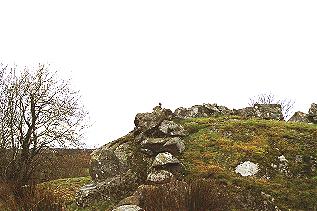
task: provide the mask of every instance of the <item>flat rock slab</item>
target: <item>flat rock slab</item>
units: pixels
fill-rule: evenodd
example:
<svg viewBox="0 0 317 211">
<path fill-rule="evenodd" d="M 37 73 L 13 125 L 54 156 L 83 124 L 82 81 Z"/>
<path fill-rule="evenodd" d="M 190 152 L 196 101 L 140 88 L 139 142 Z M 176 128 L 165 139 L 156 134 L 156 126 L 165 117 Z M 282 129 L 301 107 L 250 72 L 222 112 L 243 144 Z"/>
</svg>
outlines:
<svg viewBox="0 0 317 211">
<path fill-rule="evenodd" d="M 122 205 L 124 206 L 120 206 L 112 210 L 113 211 L 142 211 L 144 210 L 140 207 L 136 205 Z"/>
<path fill-rule="evenodd" d="M 162 152 L 164 153 L 159 153 L 155 158 L 153 162 L 152 167 L 160 167 L 160 166 L 180 164 L 180 161 L 170 153 L 168 152 Z"/>
<path fill-rule="evenodd" d="M 185 149 L 185 145 L 183 140 L 179 137 L 170 137 L 166 138 L 148 138 L 142 141 L 141 143 L 142 151 L 145 153 L 150 154 L 145 151 L 147 150 L 149 150 L 153 153 L 151 154 L 155 154 L 163 152 L 169 152 L 176 155 L 179 154 L 181 154 Z"/>
</svg>

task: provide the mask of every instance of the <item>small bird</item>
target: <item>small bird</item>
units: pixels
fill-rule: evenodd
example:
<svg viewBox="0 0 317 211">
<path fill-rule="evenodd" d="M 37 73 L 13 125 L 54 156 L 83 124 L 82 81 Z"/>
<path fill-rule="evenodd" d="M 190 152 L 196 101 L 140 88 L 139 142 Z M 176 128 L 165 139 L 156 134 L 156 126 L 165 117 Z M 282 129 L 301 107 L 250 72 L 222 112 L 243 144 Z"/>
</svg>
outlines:
<svg viewBox="0 0 317 211">
<path fill-rule="evenodd" d="M 162 104 L 160 102 L 159 105 L 154 107 L 153 109 L 154 111 L 158 111 L 162 109 Z"/>
</svg>

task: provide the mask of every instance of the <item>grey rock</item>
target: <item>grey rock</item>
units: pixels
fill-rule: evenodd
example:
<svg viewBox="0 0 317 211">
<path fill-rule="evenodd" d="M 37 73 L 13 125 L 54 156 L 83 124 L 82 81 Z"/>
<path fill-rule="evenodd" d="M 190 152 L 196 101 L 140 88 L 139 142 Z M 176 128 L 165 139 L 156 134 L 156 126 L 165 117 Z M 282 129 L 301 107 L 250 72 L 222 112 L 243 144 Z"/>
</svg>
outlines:
<svg viewBox="0 0 317 211">
<path fill-rule="evenodd" d="M 190 108 L 185 108 L 181 107 L 176 109 L 174 113 L 175 117 L 183 119 L 190 118 L 195 118 L 208 117 L 218 115 L 230 115 L 233 113 L 232 110 L 231 110 L 224 106 L 220 106 L 216 104 L 204 104 L 202 105 L 197 105 L 193 106 Z"/>
<path fill-rule="evenodd" d="M 130 194 L 132 194 L 133 190 L 141 184 L 146 181 L 146 175 L 153 162 L 153 159 L 140 152 L 140 146 L 135 141 L 135 133 L 129 133 L 129 134 L 121 138 L 103 146 L 92 153 L 91 157 L 90 174 L 94 182 L 89 186 L 85 186 L 81 189 L 80 189 L 76 195 L 76 202 L 81 206 L 85 206 L 96 200 L 108 200 L 116 198 L 121 198 Z"/>
<path fill-rule="evenodd" d="M 163 153 L 159 153 L 155 158 L 153 162 L 152 167 L 163 167 L 161 166 L 180 164 L 180 161 L 170 153 L 169 152 L 165 152 Z"/>
<path fill-rule="evenodd" d="M 160 131 L 166 135 L 171 136 L 185 136 L 186 134 L 186 132 L 182 126 L 172 121 L 165 120 L 160 124 L 159 129 Z"/>
<path fill-rule="evenodd" d="M 168 138 L 148 138 L 144 140 L 141 143 L 142 148 L 145 149 L 151 150 L 152 152 L 157 153 L 161 152 L 164 145 L 168 140 Z"/>
<path fill-rule="evenodd" d="M 295 112 L 293 116 L 287 121 L 290 122 L 303 122 L 307 123 L 309 122 L 308 115 L 305 113 L 298 111 L 296 112 Z"/>
<path fill-rule="evenodd" d="M 284 119 L 281 106 L 280 104 L 256 104 L 252 107 L 247 107 L 242 109 L 234 110 L 234 114 L 246 118 L 250 118 L 254 117 L 269 120 L 282 120 Z"/>
<path fill-rule="evenodd" d="M 114 211 L 142 211 L 144 210 L 140 207 L 136 205 L 123 205 L 118 207 L 114 209 L 112 210 Z"/>
<path fill-rule="evenodd" d="M 95 150 L 91 155 L 91 157 L 90 174 L 93 180 L 101 181 L 102 180 L 122 173 L 126 171 L 127 167 L 124 163 L 120 162 L 119 158 L 115 155 L 114 151 L 106 146 L 105 147 Z"/>
<path fill-rule="evenodd" d="M 141 151 L 151 156 L 158 153 L 165 152 L 169 152 L 176 155 L 182 153 L 185 149 L 185 145 L 183 141 L 180 137 L 169 137 L 165 138 L 148 138 L 142 141 L 141 144 L 142 148 Z"/>
<path fill-rule="evenodd" d="M 173 116 L 173 114 L 171 110 L 167 109 L 157 109 L 150 113 L 138 113 L 135 118 L 134 123 L 136 127 L 136 131 L 137 130 L 143 133 L 150 134 L 151 134 L 152 130 L 153 130 L 161 124 L 163 120 L 171 120 Z"/>
<path fill-rule="evenodd" d="M 307 117 L 308 117 L 309 121 L 315 124 L 317 123 L 317 105 L 316 103 L 312 103 L 310 109 L 309 109 Z"/>
<path fill-rule="evenodd" d="M 171 172 L 164 170 L 160 170 L 158 171 L 154 171 L 149 174 L 147 178 L 147 181 L 151 183 L 157 184 L 161 184 L 170 182 L 174 177 L 174 176 Z"/>
</svg>

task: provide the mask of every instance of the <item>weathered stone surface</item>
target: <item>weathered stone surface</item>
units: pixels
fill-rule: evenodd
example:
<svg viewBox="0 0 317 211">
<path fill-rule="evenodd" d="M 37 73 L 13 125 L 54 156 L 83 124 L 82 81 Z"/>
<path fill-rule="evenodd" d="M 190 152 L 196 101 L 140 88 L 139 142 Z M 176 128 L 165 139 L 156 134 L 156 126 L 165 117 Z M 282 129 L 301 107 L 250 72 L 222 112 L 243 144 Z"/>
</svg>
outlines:
<svg viewBox="0 0 317 211">
<path fill-rule="evenodd" d="M 147 178 L 147 181 L 151 183 L 158 184 L 167 183 L 171 181 L 174 177 L 172 173 L 168 171 L 164 170 L 160 170 L 158 171 L 154 171 L 149 174 Z"/>
<path fill-rule="evenodd" d="M 117 205 L 117 206 L 128 205 L 140 205 L 140 201 L 139 197 L 138 197 L 134 195 L 127 197 L 121 200 Z"/>
<path fill-rule="evenodd" d="M 163 152 L 162 151 L 163 147 L 165 143 L 170 139 L 167 138 L 148 138 L 144 140 L 141 143 L 142 148 L 150 150 L 155 153 Z"/>
<path fill-rule="evenodd" d="M 80 188 L 79 192 L 76 193 L 76 202 L 78 206 L 84 207 L 88 205 L 96 200 L 100 199 L 101 197 L 99 193 L 97 188 L 97 184 L 95 183 L 90 183 Z"/>
<path fill-rule="evenodd" d="M 114 209 L 112 210 L 114 211 L 142 211 L 144 210 L 140 207 L 136 205 L 123 205 L 118 207 Z"/>
<path fill-rule="evenodd" d="M 247 118 L 255 117 L 268 120 L 282 120 L 284 119 L 282 111 L 281 106 L 280 104 L 256 104 L 252 107 L 247 107 L 242 109 L 234 110 L 234 114 L 240 116 Z"/>
<path fill-rule="evenodd" d="M 163 150 L 167 152 L 169 152 L 175 155 L 180 154 L 185 150 L 185 146 L 184 142 L 181 138 L 177 137 L 172 137 L 174 138 L 170 138 L 163 146 Z"/>
<path fill-rule="evenodd" d="M 91 158 L 90 174 L 93 180 L 97 180 L 100 181 L 107 178 L 120 174 L 126 171 L 127 167 L 124 163 L 120 162 L 119 158 L 115 155 L 114 151 L 106 146 L 104 147 L 96 150 L 92 153 Z"/>
<path fill-rule="evenodd" d="M 157 127 L 161 124 L 163 120 L 171 120 L 173 116 L 173 114 L 171 110 L 167 109 L 155 109 L 153 112 L 149 113 L 138 113 L 135 118 L 134 123 L 136 127 L 137 130 L 144 133 L 151 133 L 151 130 L 155 129 Z"/>
<path fill-rule="evenodd" d="M 252 176 L 256 174 L 257 172 L 258 174 L 259 169 L 258 164 L 252 163 L 254 162 L 247 161 L 240 164 L 236 167 L 235 172 L 241 174 L 243 176 Z"/>
<path fill-rule="evenodd" d="M 170 153 L 169 152 L 165 152 L 163 153 L 159 153 L 155 158 L 153 162 L 152 167 L 160 167 L 162 166 L 180 164 L 180 161 Z"/>
<path fill-rule="evenodd" d="M 142 147 L 141 151 L 149 155 L 152 155 L 163 152 L 169 152 L 175 155 L 182 153 L 185 149 L 185 145 L 183 141 L 180 137 L 169 137 L 165 138 L 148 138 L 142 141 L 141 144 Z"/>
<path fill-rule="evenodd" d="M 182 126 L 172 121 L 165 120 L 160 124 L 159 129 L 160 131 L 166 135 L 171 136 L 185 136 L 186 134 L 186 132 Z"/>
<path fill-rule="evenodd" d="M 316 124 L 317 122 L 317 105 L 316 103 L 312 103 L 310 109 L 309 109 L 307 117 L 308 117 L 309 121 Z"/>
<path fill-rule="evenodd" d="M 176 109 L 174 113 L 175 117 L 183 119 L 188 118 L 193 118 L 208 117 L 216 115 L 228 115 L 232 114 L 232 110 L 231 110 L 224 106 L 220 106 L 216 104 L 204 104 L 202 105 L 197 105 L 193 106 L 190 108 L 185 108 L 181 107 Z"/>
<path fill-rule="evenodd" d="M 307 114 L 299 111 L 295 112 L 293 116 L 287 121 L 289 122 L 304 122 L 308 123 L 309 121 Z"/>
</svg>

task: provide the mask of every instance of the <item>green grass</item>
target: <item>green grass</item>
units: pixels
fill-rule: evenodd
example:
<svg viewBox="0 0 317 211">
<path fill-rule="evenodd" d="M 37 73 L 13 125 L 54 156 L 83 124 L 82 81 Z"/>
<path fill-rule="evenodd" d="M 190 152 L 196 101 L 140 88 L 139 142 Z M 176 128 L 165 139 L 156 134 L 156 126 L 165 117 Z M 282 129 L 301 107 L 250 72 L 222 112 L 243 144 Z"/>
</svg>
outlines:
<svg viewBox="0 0 317 211">
<path fill-rule="evenodd" d="M 199 118 L 183 120 L 179 122 L 191 133 L 185 138 L 186 145 L 186 149 L 181 159 L 187 168 L 187 178 L 216 178 L 228 184 L 232 184 L 238 186 L 249 187 L 260 192 L 262 191 L 274 197 L 277 204 L 280 208 L 305 209 L 312 209 L 317 206 L 317 171 L 311 171 L 313 161 L 308 161 L 312 157 L 317 158 L 317 126 L 304 123 L 289 123 L 281 121 L 250 119 L 244 119 L 234 116 L 229 117 Z M 236 165 L 248 160 L 258 163 L 260 167 L 260 171 L 257 176 L 249 177 L 242 177 L 234 172 Z M 288 161 L 287 168 L 288 173 L 284 173 L 272 167 L 272 164 L 279 165 L 278 156 L 284 155 Z M 297 156 L 301 156 L 302 162 L 295 161 Z"/>
<path fill-rule="evenodd" d="M 78 177 L 76 178 L 70 178 L 53 180 L 51 181 L 42 183 L 37 186 L 37 188 L 47 190 L 51 192 L 57 197 L 62 200 L 65 204 L 69 204 L 73 202 L 75 199 L 75 194 L 81 187 L 90 182 L 91 182 L 91 178 L 89 177 Z"/>
</svg>

